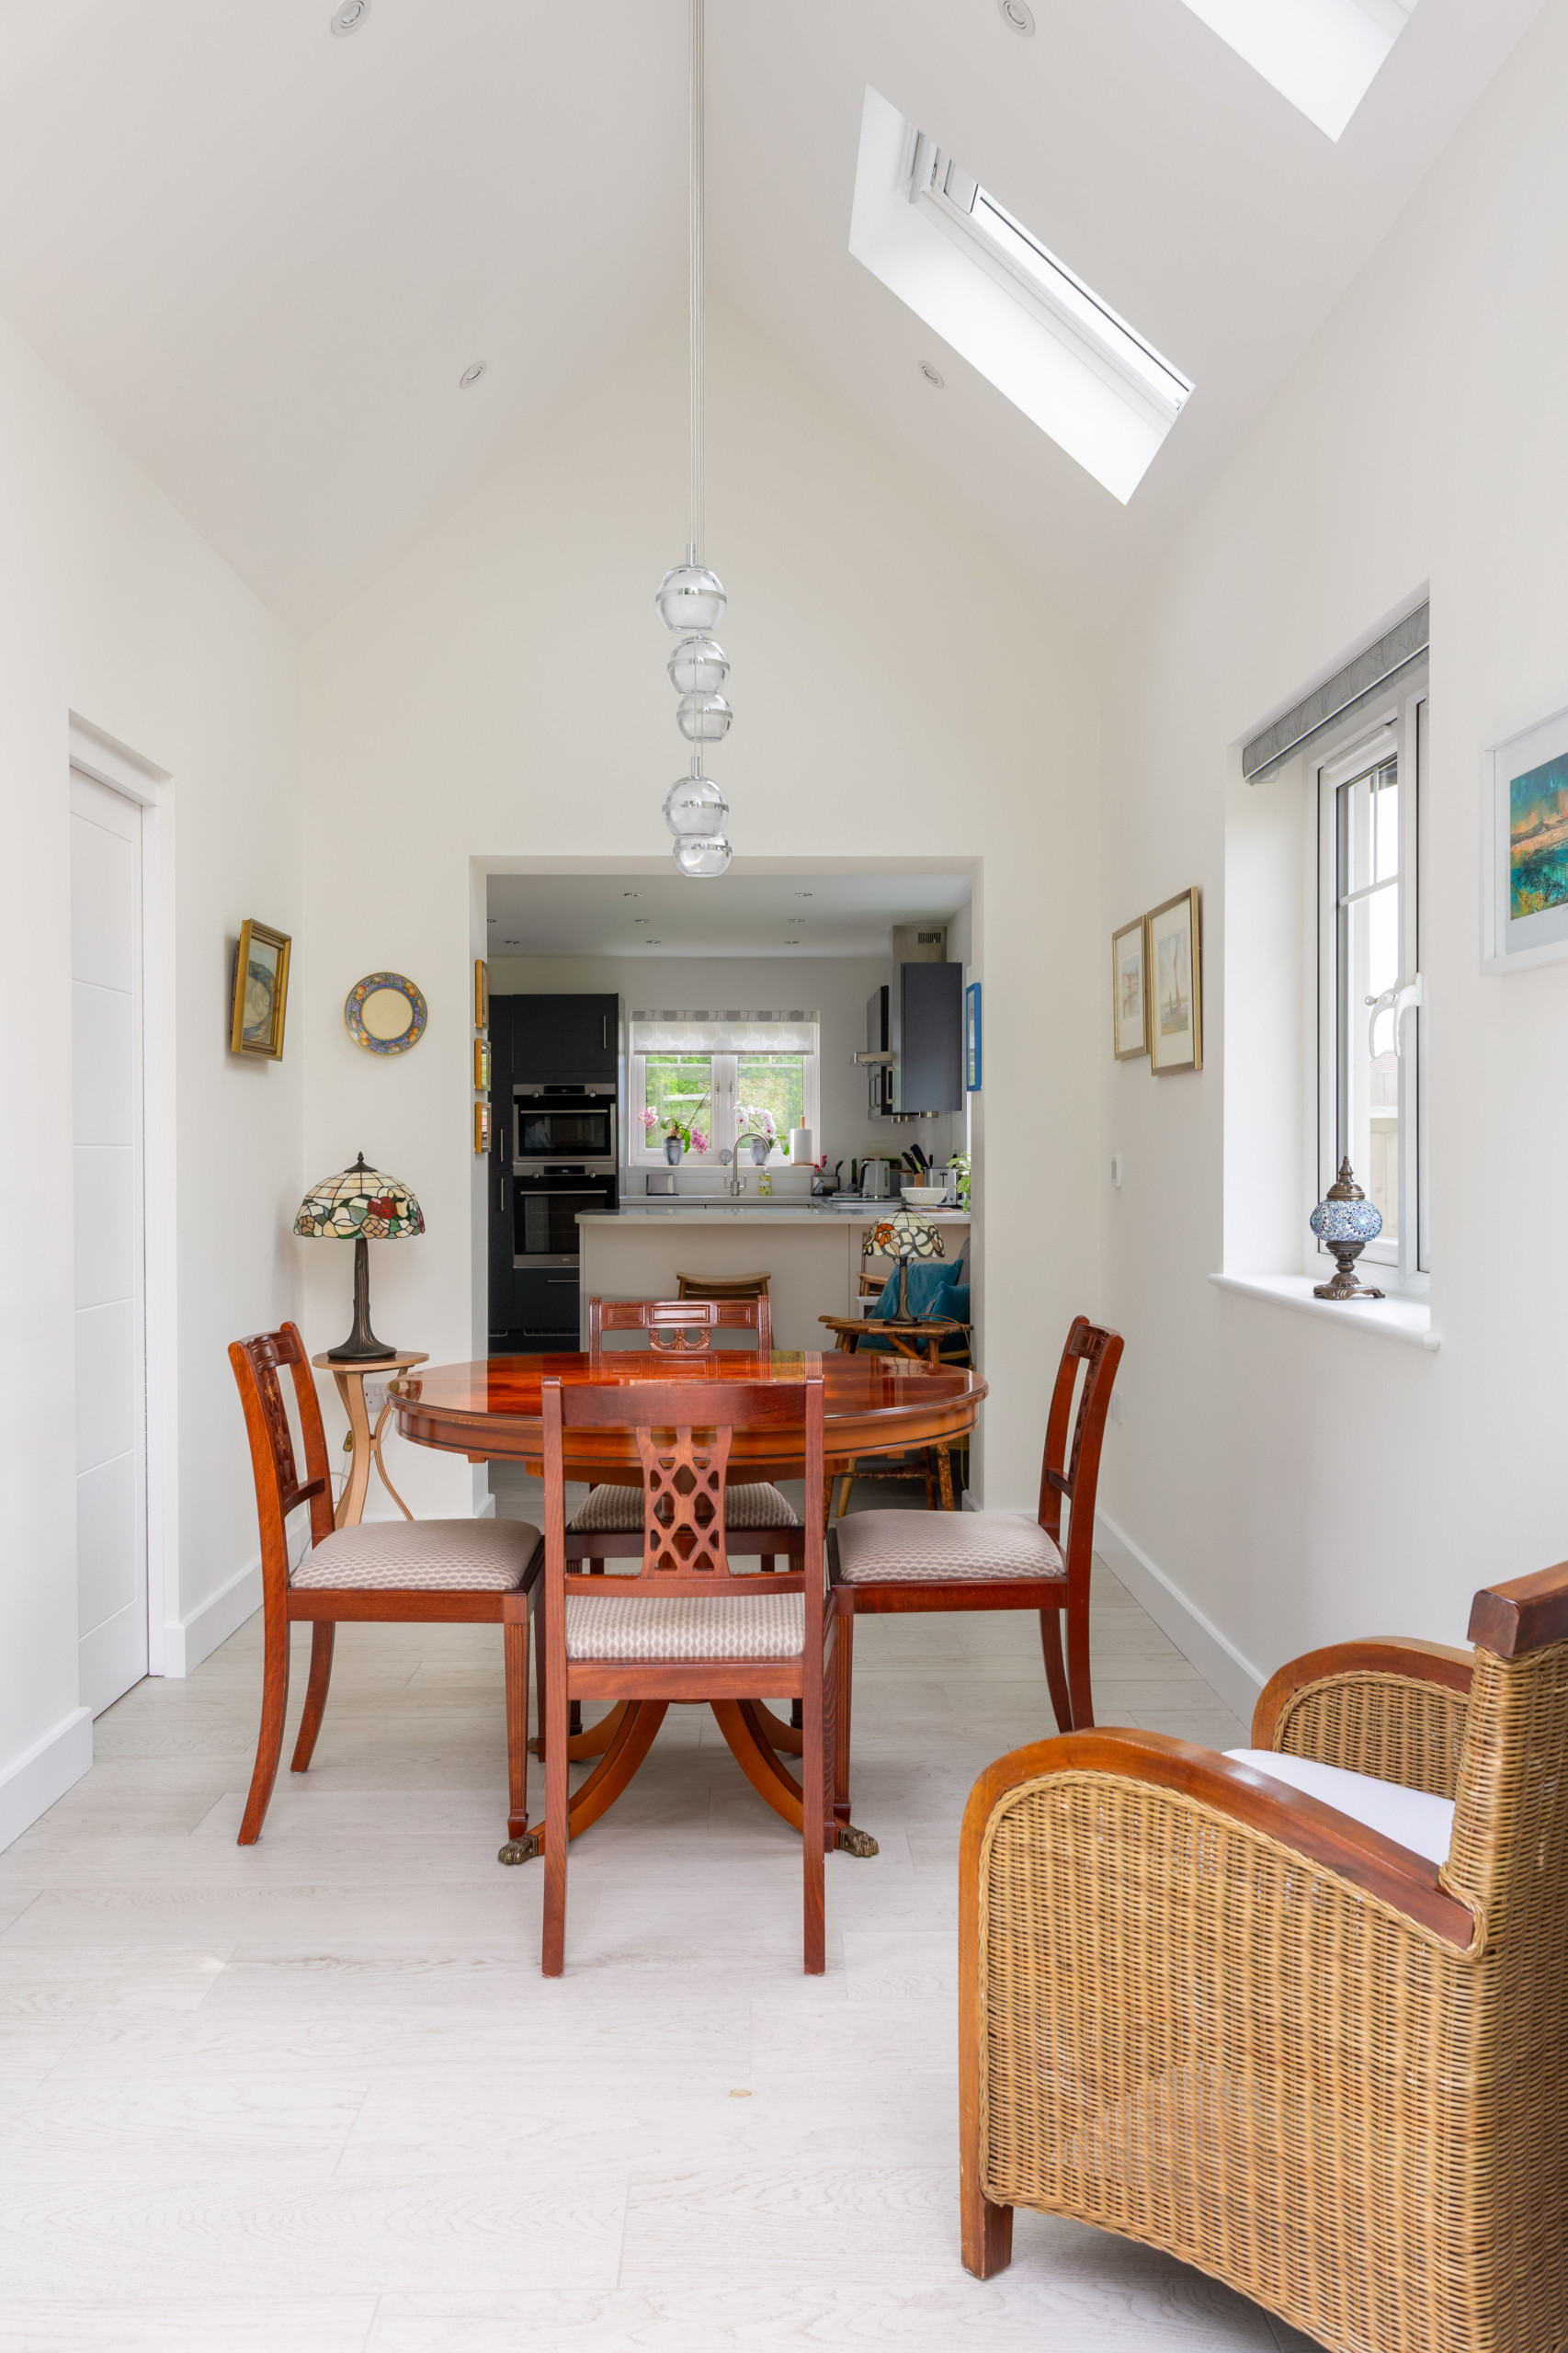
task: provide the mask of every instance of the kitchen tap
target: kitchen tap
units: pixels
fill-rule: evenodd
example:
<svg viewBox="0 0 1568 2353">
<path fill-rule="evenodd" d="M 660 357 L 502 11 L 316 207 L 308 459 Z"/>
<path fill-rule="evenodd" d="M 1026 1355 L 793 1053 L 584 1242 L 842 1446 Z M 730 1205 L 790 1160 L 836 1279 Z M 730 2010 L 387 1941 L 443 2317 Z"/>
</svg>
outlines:
<svg viewBox="0 0 1568 2353">
<path fill-rule="evenodd" d="M 733 1153 L 725 1150 L 720 1156 L 722 1165 L 732 1165 L 732 1173 L 726 1179 L 726 1188 L 733 1198 L 744 1195 L 744 1182 L 740 1155 L 740 1146 L 755 1138 L 771 1144 L 774 1139 L 767 1137 L 759 1131 L 747 1131 L 737 1138 Z"/>
</svg>

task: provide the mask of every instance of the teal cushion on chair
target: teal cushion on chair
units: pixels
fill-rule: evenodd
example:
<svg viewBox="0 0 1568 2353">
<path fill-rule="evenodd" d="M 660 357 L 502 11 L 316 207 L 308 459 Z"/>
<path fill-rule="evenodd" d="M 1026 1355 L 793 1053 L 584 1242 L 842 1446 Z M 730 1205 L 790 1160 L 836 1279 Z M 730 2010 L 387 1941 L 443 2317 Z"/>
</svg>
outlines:
<svg viewBox="0 0 1568 2353">
<path fill-rule="evenodd" d="M 910 1316 L 919 1318 L 953 1314 L 954 1311 L 942 1302 L 944 1293 L 952 1289 L 952 1268 L 939 1263 L 914 1263 L 908 1268 L 908 1297 Z M 896 1272 L 890 1275 L 872 1309 L 872 1320 L 896 1320 L 898 1309 L 899 1281 Z"/>
</svg>

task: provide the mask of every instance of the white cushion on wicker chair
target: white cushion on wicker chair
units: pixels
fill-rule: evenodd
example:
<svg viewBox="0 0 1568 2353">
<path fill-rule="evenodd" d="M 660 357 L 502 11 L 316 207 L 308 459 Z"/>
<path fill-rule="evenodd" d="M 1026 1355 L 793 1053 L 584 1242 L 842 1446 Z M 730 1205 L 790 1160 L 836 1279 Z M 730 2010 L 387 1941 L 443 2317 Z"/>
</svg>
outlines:
<svg viewBox="0 0 1568 2353">
<path fill-rule="evenodd" d="M 630 1597 L 567 1595 L 566 1649 L 568 1659 L 635 1662 L 726 1658 L 793 1659 L 802 1655 L 804 1642 L 804 1596 L 795 1595 Z"/>
<path fill-rule="evenodd" d="M 1449 1860 L 1455 1807 L 1452 1802 L 1435 1795 L 1294 1755 L 1249 1748 L 1223 1752 L 1229 1757 L 1301 1790 L 1432 1861 L 1441 1865 Z"/>
<path fill-rule="evenodd" d="M 346 1527 L 329 1535 L 304 1555 L 291 1579 L 292 1586 L 342 1589 L 404 1589 L 505 1592 L 518 1587 L 540 1542 L 540 1530 L 529 1523 L 488 1518 L 477 1519 L 376 1521 Z"/>
<path fill-rule="evenodd" d="M 895 1510 L 875 1510 L 852 1514 L 835 1523 L 840 1579 L 846 1584 L 915 1581 L 980 1581 L 1013 1577 L 1062 1577 L 1066 1572 L 1059 1549 L 1037 1522 L 1026 1514 L 993 1511 L 947 1513 Z"/>
<path fill-rule="evenodd" d="M 636 1532 L 643 1526 L 643 1487 L 603 1483 L 593 1488 L 587 1499 L 568 1524 L 572 1533 L 606 1533 Z M 801 1526 L 800 1517 L 777 1487 L 766 1483 L 729 1484 L 726 1489 L 726 1529 L 740 1530 L 763 1530 Z"/>
</svg>

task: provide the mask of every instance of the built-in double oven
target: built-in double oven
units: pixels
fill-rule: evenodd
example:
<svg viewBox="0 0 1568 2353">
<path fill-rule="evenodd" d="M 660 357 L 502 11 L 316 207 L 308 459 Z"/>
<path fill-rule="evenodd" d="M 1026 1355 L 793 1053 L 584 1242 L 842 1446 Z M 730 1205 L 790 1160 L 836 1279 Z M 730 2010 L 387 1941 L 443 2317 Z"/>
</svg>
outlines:
<svg viewBox="0 0 1568 2353">
<path fill-rule="evenodd" d="M 618 1203 L 618 1095 L 613 1082 L 583 1085 L 526 1082 L 514 1086 L 512 1178 L 514 1194 L 514 1324 L 533 1346 L 576 1347 L 579 1315 L 580 1216 L 615 1213 Z"/>
</svg>

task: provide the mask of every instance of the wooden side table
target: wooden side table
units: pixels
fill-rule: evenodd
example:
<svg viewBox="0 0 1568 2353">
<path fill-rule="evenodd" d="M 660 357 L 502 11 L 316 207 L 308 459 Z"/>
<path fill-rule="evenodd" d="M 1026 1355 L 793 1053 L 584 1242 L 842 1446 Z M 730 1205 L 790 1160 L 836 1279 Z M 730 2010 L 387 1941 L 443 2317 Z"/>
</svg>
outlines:
<svg viewBox="0 0 1568 2353">
<path fill-rule="evenodd" d="M 352 1455 L 347 1484 L 335 1509 L 335 1526 L 338 1528 L 360 1523 L 372 1462 L 389 1494 L 407 1520 L 414 1517 L 388 1478 L 381 1453 L 382 1435 L 392 1405 L 390 1396 L 383 1405 L 372 1433 L 365 1394 L 366 1379 L 392 1375 L 427 1360 L 427 1352 L 396 1352 L 380 1359 L 342 1362 L 324 1353 L 312 1358 L 312 1365 L 331 1370 L 350 1426 L 343 1446 Z"/>
<path fill-rule="evenodd" d="M 888 1339 L 895 1352 L 912 1359 L 923 1358 L 934 1368 L 939 1365 L 941 1346 L 960 1337 L 967 1345 L 972 1325 L 952 1319 L 843 1318 L 824 1315 L 818 1321 L 835 1333 L 837 1350 L 854 1355 L 861 1339 L 870 1335 Z M 950 1458 L 946 1441 L 938 1441 L 935 1448 L 941 1507 L 946 1512 L 955 1508 Z M 852 1464 L 834 1469 L 839 1480 L 839 1517 L 846 1509 L 855 1471 Z M 929 1504 L 932 1484 L 926 1466 L 926 1495 Z M 872 1477 L 895 1475 L 885 1471 L 860 1474 Z"/>
</svg>

